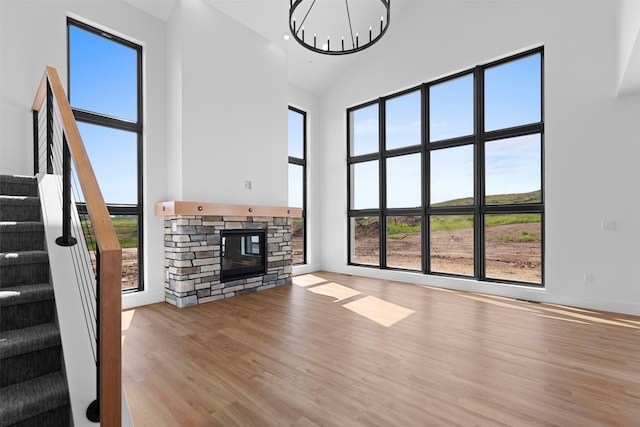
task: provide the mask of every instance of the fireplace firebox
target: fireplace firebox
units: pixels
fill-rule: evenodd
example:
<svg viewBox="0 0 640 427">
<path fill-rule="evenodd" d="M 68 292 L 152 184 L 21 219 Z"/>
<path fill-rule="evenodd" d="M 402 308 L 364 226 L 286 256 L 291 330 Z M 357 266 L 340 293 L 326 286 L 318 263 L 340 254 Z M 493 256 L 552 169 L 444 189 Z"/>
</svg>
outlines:
<svg viewBox="0 0 640 427">
<path fill-rule="evenodd" d="M 221 230 L 221 281 L 226 282 L 239 279 L 258 276 L 266 274 L 266 250 L 265 246 L 266 238 L 266 230 Z"/>
</svg>

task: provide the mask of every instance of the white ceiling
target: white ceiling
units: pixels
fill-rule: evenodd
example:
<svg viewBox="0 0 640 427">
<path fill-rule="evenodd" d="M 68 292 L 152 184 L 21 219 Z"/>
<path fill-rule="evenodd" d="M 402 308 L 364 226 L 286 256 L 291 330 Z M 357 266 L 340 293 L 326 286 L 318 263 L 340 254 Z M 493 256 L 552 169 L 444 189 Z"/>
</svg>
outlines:
<svg viewBox="0 0 640 427">
<path fill-rule="evenodd" d="M 288 54 L 288 79 L 290 83 L 319 95 L 334 81 L 338 78 L 359 55 L 367 54 L 365 51 L 349 55 L 326 55 L 315 53 L 301 46 L 292 38 L 285 42 L 283 36 L 290 33 L 288 20 L 290 0 L 204 0 L 228 16 L 251 29 L 266 39 L 286 50 Z M 174 6 L 179 0 L 125 0 L 126 2 L 163 21 L 168 21 Z M 393 31 L 393 24 L 402 10 L 410 0 L 392 0 L 391 5 L 391 24 L 388 31 Z M 357 11 L 358 4 L 364 4 L 365 0 L 349 0 L 350 8 L 353 16 Z M 335 9 L 323 10 L 314 5 L 314 13 L 317 9 L 322 13 L 329 14 L 327 21 L 332 22 L 332 14 Z M 344 7 L 343 0 L 323 0 L 323 2 Z M 366 0 L 368 5 L 379 0 Z M 376 2 L 376 14 L 380 9 Z M 336 37 L 334 43 L 340 42 Z M 316 0 L 319 5 L 321 0 Z"/>
</svg>

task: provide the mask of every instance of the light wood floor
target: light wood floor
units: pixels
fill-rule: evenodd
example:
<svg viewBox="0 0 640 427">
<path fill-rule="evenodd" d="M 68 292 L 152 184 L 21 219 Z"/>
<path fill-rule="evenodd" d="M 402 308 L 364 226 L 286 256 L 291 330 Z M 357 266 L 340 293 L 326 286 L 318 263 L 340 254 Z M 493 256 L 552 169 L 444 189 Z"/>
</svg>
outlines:
<svg viewBox="0 0 640 427">
<path fill-rule="evenodd" d="M 182 309 L 163 303 L 124 312 L 123 382 L 135 426 L 495 426 L 640 426 L 640 317 L 628 316 L 458 292 L 331 273 L 316 273 L 295 278 L 293 285 Z"/>
</svg>

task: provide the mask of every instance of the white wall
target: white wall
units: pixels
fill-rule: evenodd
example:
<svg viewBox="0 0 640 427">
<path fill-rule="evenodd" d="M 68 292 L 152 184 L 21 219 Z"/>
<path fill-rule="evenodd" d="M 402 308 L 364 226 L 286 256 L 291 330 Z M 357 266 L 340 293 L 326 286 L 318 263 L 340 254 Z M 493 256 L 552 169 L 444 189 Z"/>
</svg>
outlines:
<svg viewBox="0 0 640 427">
<path fill-rule="evenodd" d="M 323 179 L 321 173 L 321 168 L 323 150 L 320 143 L 322 122 L 319 100 L 317 96 L 290 83 L 288 87 L 289 105 L 307 113 L 307 150 L 306 154 L 307 166 L 307 207 L 306 211 L 307 231 L 307 265 L 294 266 L 293 271 L 294 275 L 317 271 L 320 267 L 320 251 L 322 240 L 320 211 Z"/>
<path fill-rule="evenodd" d="M 164 296 L 163 262 L 163 221 L 153 216 L 153 204 L 166 199 L 166 129 L 165 24 L 124 3 L 108 1 L 93 1 L 89 2 L 65 1 L 1 0 L 0 5 L 0 130 L 0 174 L 33 174 L 32 155 L 31 104 L 46 65 L 56 67 L 66 88 L 67 78 L 67 64 L 66 17 L 70 15 L 143 45 L 145 76 L 144 145 L 145 273 L 147 291 L 123 297 L 124 306 L 143 304 L 162 300 Z"/>
<path fill-rule="evenodd" d="M 66 83 L 66 15 L 60 13 L 60 5 L 47 2 L 39 2 L 1 1 L 0 6 L 0 172 L 8 174 L 33 174 L 33 141 L 30 110 L 37 87 L 42 77 L 45 65 L 57 67 L 62 80 Z M 32 30 L 40 27 L 42 31 Z"/>
<path fill-rule="evenodd" d="M 323 184 L 320 205 L 323 268 L 333 271 L 371 276 L 542 301 L 547 301 L 628 313 L 640 314 L 640 283 L 637 267 L 640 256 L 640 194 L 635 190 L 640 179 L 638 135 L 640 131 L 640 96 L 616 98 L 618 59 L 617 8 L 615 2 L 598 1 L 512 2 L 453 1 L 449 2 L 410 2 L 401 19 L 396 19 L 384 39 L 377 45 L 362 53 L 362 59 L 322 96 L 321 103 L 323 160 L 321 173 Z M 545 177 L 546 193 L 545 290 L 472 281 L 347 266 L 346 177 L 346 108 L 430 80 L 535 46 L 545 46 Z M 601 219 L 617 220 L 617 231 L 600 232 Z M 593 274 L 593 284 L 583 284 L 584 272 Z"/>
<path fill-rule="evenodd" d="M 171 145 L 178 144 L 182 159 L 169 158 L 168 169 L 170 173 L 175 161 L 181 162 L 181 194 L 176 193 L 175 198 L 192 201 L 283 206 L 287 205 L 287 71 L 286 52 L 210 6 L 203 0 L 182 1 L 177 6 L 180 16 L 173 16 L 169 26 L 180 25 L 179 41 L 171 40 L 169 45 L 178 44 L 180 57 L 173 58 L 173 48 L 169 53 L 169 61 L 179 61 L 181 65 L 179 80 L 180 88 L 170 97 L 181 95 L 181 128 L 180 141 L 172 141 Z M 245 181 L 252 182 L 252 190 L 245 189 Z M 170 179 L 177 175 L 171 172 Z"/>
<path fill-rule="evenodd" d="M 166 166 L 168 194 L 175 200 L 183 200 L 182 193 L 183 174 L 182 141 L 182 55 L 181 51 L 182 41 L 182 28 L 181 24 L 182 18 L 181 8 L 175 5 L 167 26 L 167 56 L 166 60 L 167 80 L 167 117 L 171 119 L 167 123 L 167 162 Z"/>
<path fill-rule="evenodd" d="M 640 92 L 640 2 L 636 0 L 621 0 L 618 11 L 619 46 L 618 65 L 619 94 L 623 95 Z"/>
</svg>

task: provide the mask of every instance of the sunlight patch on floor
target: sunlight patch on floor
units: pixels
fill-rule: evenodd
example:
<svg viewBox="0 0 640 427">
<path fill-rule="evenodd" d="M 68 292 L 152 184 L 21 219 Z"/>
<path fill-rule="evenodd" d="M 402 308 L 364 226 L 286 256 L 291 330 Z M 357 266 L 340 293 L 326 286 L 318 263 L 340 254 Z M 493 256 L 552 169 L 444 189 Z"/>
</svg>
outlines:
<svg viewBox="0 0 640 427">
<path fill-rule="evenodd" d="M 292 281 L 294 285 L 301 287 L 305 287 L 327 282 L 327 280 L 312 274 L 304 274 L 306 275 L 297 276 L 293 277 Z"/>
<path fill-rule="evenodd" d="M 121 345 L 124 345 L 124 343 L 126 336 L 125 332 L 128 330 L 135 314 L 135 309 L 130 309 L 132 310 L 127 310 L 122 312 L 121 325 L 121 329 L 122 333 L 121 338 Z"/>
<path fill-rule="evenodd" d="M 125 331 L 129 329 L 135 313 L 135 309 L 124 311 L 122 313 L 122 320 L 121 324 L 122 328 L 122 331 Z"/>
<path fill-rule="evenodd" d="M 332 282 L 330 283 L 314 287 L 308 289 L 309 291 L 319 295 L 323 295 L 335 298 L 335 302 L 341 301 L 352 297 L 361 294 L 361 292 L 351 288 Z"/>
<path fill-rule="evenodd" d="M 514 298 L 487 294 L 473 293 L 473 295 L 475 295 L 479 297 L 500 300 L 513 302 L 516 301 Z"/>
<path fill-rule="evenodd" d="M 457 294 L 461 293 L 461 291 L 459 291 L 451 289 L 437 287 L 425 285 L 420 285 L 430 290 L 439 291 Z"/>
<path fill-rule="evenodd" d="M 640 329 L 640 326 L 630 324 L 612 320 L 591 316 L 579 314 L 565 309 L 554 309 L 543 307 L 541 308 L 546 311 L 571 317 L 578 319 L 585 320 L 589 322 L 599 323 L 603 324 L 619 326 L 636 329 Z"/>
<path fill-rule="evenodd" d="M 388 327 L 393 325 L 403 319 L 414 313 L 414 311 L 409 309 L 380 299 L 372 296 L 366 296 L 355 301 L 342 305 L 346 308 L 371 320 L 383 326 Z"/>
<path fill-rule="evenodd" d="M 547 318 L 559 320 L 568 322 L 584 324 L 588 325 L 591 323 L 587 322 L 578 320 L 564 318 L 562 317 L 548 315 L 542 314 L 538 314 L 538 316 Z"/>
<path fill-rule="evenodd" d="M 471 295 L 461 295 L 462 297 L 474 300 L 483 302 L 494 305 L 526 311 L 537 313 L 540 311 L 532 309 L 526 307 L 513 304 L 504 303 L 499 301 L 493 300 L 488 298 Z"/>
<path fill-rule="evenodd" d="M 634 324 L 640 325 L 640 321 L 635 321 L 627 319 L 623 319 L 617 318 L 615 319 L 622 322 L 626 322 Z"/>
<path fill-rule="evenodd" d="M 545 303 L 542 305 L 547 306 L 556 307 L 565 310 L 570 310 L 574 311 L 587 313 L 596 314 L 596 312 L 592 310 L 583 309 L 575 307 L 571 307 L 563 305 L 556 304 L 550 303 Z"/>
</svg>

